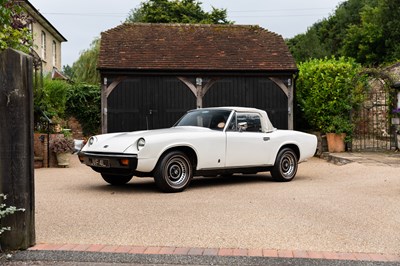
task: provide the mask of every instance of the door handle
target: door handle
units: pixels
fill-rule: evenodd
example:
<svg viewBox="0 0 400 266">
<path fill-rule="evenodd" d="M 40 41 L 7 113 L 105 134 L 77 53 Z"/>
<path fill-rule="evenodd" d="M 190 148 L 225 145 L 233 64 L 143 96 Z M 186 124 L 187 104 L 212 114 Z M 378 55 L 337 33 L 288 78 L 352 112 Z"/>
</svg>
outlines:
<svg viewBox="0 0 400 266">
<path fill-rule="evenodd" d="M 270 139 L 270 137 L 263 137 L 264 142 L 265 141 L 269 141 Z"/>
</svg>

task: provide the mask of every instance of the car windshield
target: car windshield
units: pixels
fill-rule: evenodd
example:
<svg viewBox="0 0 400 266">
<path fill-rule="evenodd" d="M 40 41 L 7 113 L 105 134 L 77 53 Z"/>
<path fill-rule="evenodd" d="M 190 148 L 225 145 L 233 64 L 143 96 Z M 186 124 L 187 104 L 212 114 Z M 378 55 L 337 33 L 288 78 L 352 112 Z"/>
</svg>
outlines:
<svg viewBox="0 0 400 266">
<path fill-rule="evenodd" d="M 174 126 L 193 126 L 209 128 L 215 130 L 223 130 L 225 126 L 231 112 L 230 110 L 217 110 L 199 109 L 186 113 Z"/>
</svg>

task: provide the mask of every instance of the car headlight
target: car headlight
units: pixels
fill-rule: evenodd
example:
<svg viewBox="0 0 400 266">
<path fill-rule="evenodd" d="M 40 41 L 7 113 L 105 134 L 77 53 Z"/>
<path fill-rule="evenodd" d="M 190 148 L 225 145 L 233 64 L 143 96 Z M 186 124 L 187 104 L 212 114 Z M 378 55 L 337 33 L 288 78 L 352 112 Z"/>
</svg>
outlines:
<svg viewBox="0 0 400 266">
<path fill-rule="evenodd" d="M 140 151 L 145 145 L 145 139 L 144 138 L 140 138 L 137 142 L 137 149 Z"/>
<path fill-rule="evenodd" d="M 94 144 L 97 140 L 97 138 L 93 136 L 89 138 L 88 142 L 88 146 L 90 146 Z"/>
</svg>

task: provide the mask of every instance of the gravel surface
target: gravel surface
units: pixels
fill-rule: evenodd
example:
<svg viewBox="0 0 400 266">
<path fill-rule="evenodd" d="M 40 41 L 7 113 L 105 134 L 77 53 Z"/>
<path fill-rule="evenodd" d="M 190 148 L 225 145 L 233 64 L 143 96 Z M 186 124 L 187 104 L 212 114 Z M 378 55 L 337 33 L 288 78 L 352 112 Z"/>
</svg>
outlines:
<svg viewBox="0 0 400 266">
<path fill-rule="evenodd" d="M 272 249 L 400 254 L 400 168 L 377 164 L 351 163 L 340 167 L 315 157 L 300 165 L 296 178 L 290 183 L 279 183 L 271 181 L 269 173 L 260 173 L 256 175 L 236 175 L 232 177 L 196 177 L 187 190 L 181 193 L 167 194 L 158 191 L 152 178 L 135 178 L 126 186 L 114 187 L 105 183 L 98 173 L 79 163 L 77 157 L 73 155 L 70 168 L 44 168 L 35 170 L 36 208 L 36 243 L 61 243 L 188 247 L 217 248 L 261 248 Z"/>
</svg>

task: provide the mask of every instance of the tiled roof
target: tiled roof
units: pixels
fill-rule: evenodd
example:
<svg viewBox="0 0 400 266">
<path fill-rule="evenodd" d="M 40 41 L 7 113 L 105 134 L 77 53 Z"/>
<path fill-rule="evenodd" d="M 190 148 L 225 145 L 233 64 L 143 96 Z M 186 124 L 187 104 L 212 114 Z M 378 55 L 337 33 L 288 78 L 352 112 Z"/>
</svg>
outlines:
<svg viewBox="0 0 400 266">
<path fill-rule="evenodd" d="M 151 70 L 186 71 L 190 70 L 215 71 L 293 71 L 297 70 L 295 62 L 282 36 L 264 29 L 258 26 L 226 25 L 182 24 L 152 24 L 135 23 L 120 25 L 101 34 L 101 45 L 98 65 L 98 69 Z"/>
</svg>

